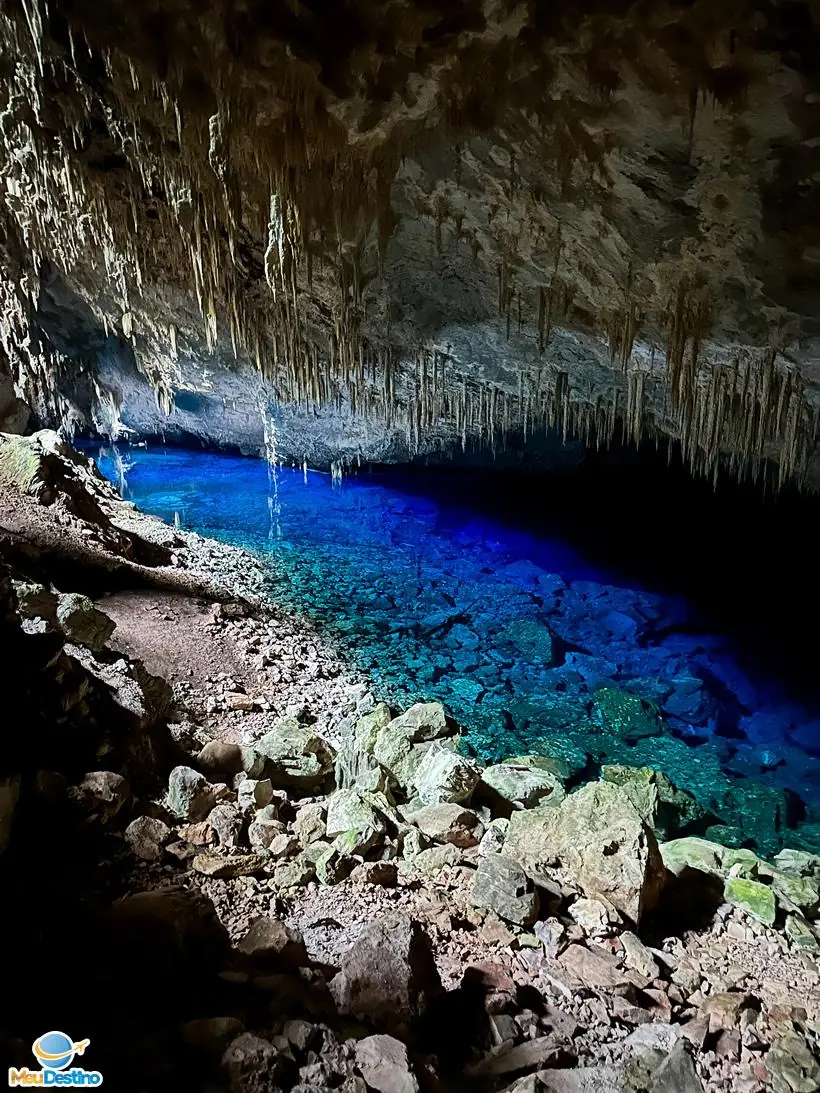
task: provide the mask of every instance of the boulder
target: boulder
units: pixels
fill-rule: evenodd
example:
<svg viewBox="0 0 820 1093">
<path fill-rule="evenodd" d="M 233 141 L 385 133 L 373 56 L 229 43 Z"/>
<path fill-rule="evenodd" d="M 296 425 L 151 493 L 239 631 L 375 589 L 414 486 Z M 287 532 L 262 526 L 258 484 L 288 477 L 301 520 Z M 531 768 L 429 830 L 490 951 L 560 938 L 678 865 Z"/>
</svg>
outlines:
<svg viewBox="0 0 820 1093">
<path fill-rule="evenodd" d="M 287 717 L 277 722 L 261 739 L 254 744 L 254 750 L 265 759 L 264 775 L 269 778 L 275 788 L 299 790 L 305 792 L 317 791 L 328 781 L 333 769 L 333 755 L 329 746 L 312 727 L 303 724 L 295 717 Z"/>
<path fill-rule="evenodd" d="M 102 820 L 112 819 L 130 799 L 130 789 L 128 781 L 120 775 L 110 771 L 93 771 L 86 774 L 78 785 L 68 788 L 67 795 L 69 800 L 86 812 L 98 814 Z"/>
<path fill-rule="evenodd" d="M 202 774 L 186 766 L 176 766 L 169 775 L 168 808 L 181 819 L 195 822 L 205 819 L 216 803 L 214 790 Z"/>
<path fill-rule="evenodd" d="M 125 831 L 125 838 L 133 853 L 143 860 L 160 860 L 163 855 L 164 847 L 171 837 L 171 829 L 160 819 L 148 816 L 140 816 L 130 823 Z"/>
<path fill-rule="evenodd" d="M 224 1052 L 221 1065 L 227 1079 L 230 1093 L 270 1093 L 280 1085 L 277 1080 L 287 1062 L 287 1056 L 267 1040 L 250 1033 L 243 1033 L 231 1042 Z"/>
<path fill-rule="evenodd" d="M 529 925 L 537 919 L 539 904 L 538 895 L 532 882 L 516 860 L 503 854 L 489 854 L 481 857 L 475 876 L 471 898 L 474 906 L 491 910 L 505 920 L 521 925 Z"/>
<path fill-rule="evenodd" d="M 372 1035 L 360 1040 L 355 1046 L 355 1055 L 356 1065 L 369 1089 L 382 1093 L 418 1093 L 419 1087 L 410 1067 L 406 1046 L 400 1041 L 388 1035 Z"/>
<path fill-rule="evenodd" d="M 299 967 L 308 964 L 308 956 L 301 936 L 278 919 L 266 916 L 259 916 L 251 924 L 237 946 L 237 950 L 256 964 L 279 967 Z"/>
<path fill-rule="evenodd" d="M 657 735 L 663 730 L 663 723 L 657 710 L 651 703 L 635 694 L 613 687 L 602 687 L 594 693 L 592 714 L 594 723 L 604 732 L 628 741 Z"/>
<path fill-rule="evenodd" d="M 101 651 L 114 632 L 116 625 L 109 617 L 95 607 L 91 600 L 83 595 L 72 593 L 63 593 L 58 595 L 57 612 L 57 620 L 68 641 L 84 646 L 96 653 Z"/>
<path fill-rule="evenodd" d="M 403 736 L 409 743 L 414 744 L 436 740 L 454 733 L 448 726 L 448 720 L 443 706 L 435 701 L 428 703 L 417 703 L 389 723 L 389 732 Z"/>
<path fill-rule="evenodd" d="M 509 640 L 528 660 L 538 662 L 543 666 L 550 667 L 554 662 L 554 650 L 552 634 L 546 626 L 536 620 L 522 619 L 512 623 L 507 627 L 506 635 Z"/>
<path fill-rule="evenodd" d="M 336 845 L 329 846 L 316 858 L 315 865 L 316 876 L 319 882 L 324 885 L 333 885 L 339 883 L 351 874 L 357 863 L 356 859 L 350 853 Z"/>
<path fill-rule="evenodd" d="M 293 831 L 302 846 L 306 847 L 318 840 L 323 838 L 326 832 L 326 806 L 320 802 L 310 802 L 300 807 L 293 823 Z"/>
<path fill-rule="evenodd" d="M 197 757 L 197 763 L 202 772 L 210 777 L 225 778 L 241 772 L 245 769 L 245 757 L 243 753 L 248 751 L 237 744 L 216 740 L 210 740 L 200 751 Z"/>
<path fill-rule="evenodd" d="M 218 845 L 231 848 L 237 846 L 240 841 L 244 825 L 244 817 L 237 807 L 229 803 L 218 804 L 209 812 L 207 822 L 213 829 L 217 837 Z"/>
<path fill-rule="evenodd" d="M 341 1013 L 355 1016 L 361 1020 L 383 1022 L 388 1026 L 401 1024 L 422 1013 L 430 999 L 442 990 L 429 940 L 419 924 L 404 914 L 392 914 L 371 922 L 365 927 L 357 940 L 340 961 L 340 970 L 330 983 L 330 990 Z"/>
<path fill-rule="evenodd" d="M 475 762 L 434 742 L 430 747 L 416 771 L 413 781 L 418 796 L 424 804 L 455 803 L 464 803 L 468 802 L 481 776 L 481 770 Z"/>
<path fill-rule="evenodd" d="M 724 873 L 724 856 L 727 849 L 719 844 L 706 839 L 694 837 L 686 837 L 664 842 L 659 846 L 664 866 L 677 877 L 686 868 L 721 877 Z"/>
<path fill-rule="evenodd" d="M 392 711 L 386 703 L 378 703 L 373 709 L 358 719 L 353 732 L 353 738 L 356 747 L 368 754 L 373 754 L 377 739 L 393 718 Z"/>
<path fill-rule="evenodd" d="M 767 885 L 741 877 L 729 877 L 726 881 L 724 889 L 724 897 L 726 902 L 730 903 L 765 925 L 772 925 L 776 918 L 776 902 L 774 892 Z"/>
<path fill-rule="evenodd" d="M 243 812 L 252 812 L 257 809 L 262 809 L 272 803 L 274 795 L 270 779 L 243 779 L 237 787 L 237 805 Z"/>
<path fill-rule="evenodd" d="M 222 855 L 215 853 L 202 853 L 195 856 L 192 862 L 192 869 L 204 875 L 225 879 L 249 875 L 260 872 L 267 863 L 268 858 L 260 853 Z"/>
<path fill-rule="evenodd" d="M 560 868 L 586 895 L 605 899 L 632 922 L 638 923 L 644 913 L 657 903 L 665 878 L 664 867 L 653 832 L 644 822 L 623 790 L 609 783 L 595 781 L 569 795 L 558 807 L 513 812 L 504 844 L 504 854 L 516 860 L 537 884 L 549 884 L 549 870 Z"/>
<path fill-rule="evenodd" d="M 483 828 L 479 819 L 475 813 L 456 804 L 444 804 L 430 805 L 407 814 L 408 821 L 416 826 L 425 835 L 433 841 L 439 843 L 449 843 L 462 848 L 466 848 L 477 845 L 483 834 Z"/>
<path fill-rule="evenodd" d="M 566 794 L 560 781 L 552 770 L 550 760 L 544 759 L 541 764 L 537 756 L 506 760 L 500 764 L 485 768 L 481 775 L 480 787 L 489 791 L 489 796 L 498 798 L 515 808 L 529 808 L 545 803 L 556 804 L 563 800 Z"/>
<path fill-rule="evenodd" d="M 667 839 L 703 821 L 707 813 L 691 795 L 677 788 L 665 774 L 648 767 L 633 767 L 621 765 L 604 765 L 601 771 L 601 780 L 621 786 L 646 823 L 653 829 L 658 839 Z"/>
<path fill-rule="evenodd" d="M 354 789 L 340 789 L 330 796 L 327 802 L 327 817 L 324 835 L 330 840 L 345 835 L 345 849 L 347 853 L 363 854 L 370 850 L 386 832 L 386 825 L 381 815 Z"/>
</svg>

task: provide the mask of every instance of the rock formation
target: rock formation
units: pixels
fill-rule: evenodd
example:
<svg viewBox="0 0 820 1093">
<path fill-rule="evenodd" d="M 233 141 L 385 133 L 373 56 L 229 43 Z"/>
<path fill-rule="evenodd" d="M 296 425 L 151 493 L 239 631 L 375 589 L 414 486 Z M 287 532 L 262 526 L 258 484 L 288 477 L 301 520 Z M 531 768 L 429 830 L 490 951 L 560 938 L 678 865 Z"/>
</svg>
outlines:
<svg viewBox="0 0 820 1093">
<path fill-rule="evenodd" d="M 494 447 L 550 427 L 604 444 L 617 434 L 677 437 L 693 467 L 715 474 L 722 456 L 736 474 L 776 461 L 775 480 L 816 483 L 818 220 L 818 22 L 811 2 L 649 0 L 634 4 L 539 4 L 516 0 L 367 4 L 172 2 L 162 5 L 8 0 L 0 14 L 3 78 L 0 84 L 0 362 L 41 425 L 186 435 L 313 462 L 389 459 L 475 442 Z M 19 426 L 26 409 L 4 395 L 7 415 Z"/>
</svg>

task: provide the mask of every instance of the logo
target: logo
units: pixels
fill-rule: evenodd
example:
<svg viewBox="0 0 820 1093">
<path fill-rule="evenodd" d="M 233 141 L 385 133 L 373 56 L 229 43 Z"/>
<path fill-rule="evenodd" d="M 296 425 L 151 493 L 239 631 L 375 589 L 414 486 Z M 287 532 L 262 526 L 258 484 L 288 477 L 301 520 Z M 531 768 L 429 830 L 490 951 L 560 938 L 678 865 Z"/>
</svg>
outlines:
<svg viewBox="0 0 820 1093">
<path fill-rule="evenodd" d="M 13 1088 L 19 1087 L 100 1086 L 103 1081 L 102 1073 L 95 1071 L 89 1071 L 79 1067 L 72 1067 L 75 1057 L 83 1055 L 91 1042 L 87 1039 L 75 1042 L 63 1032 L 53 1031 L 44 1034 L 37 1039 L 32 1046 L 32 1052 L 42 1069 L 34 1070 L 24 1067 L 19 1070 L 13 1067 L 9 1068 L 9 1086 Z"/>
</svg>

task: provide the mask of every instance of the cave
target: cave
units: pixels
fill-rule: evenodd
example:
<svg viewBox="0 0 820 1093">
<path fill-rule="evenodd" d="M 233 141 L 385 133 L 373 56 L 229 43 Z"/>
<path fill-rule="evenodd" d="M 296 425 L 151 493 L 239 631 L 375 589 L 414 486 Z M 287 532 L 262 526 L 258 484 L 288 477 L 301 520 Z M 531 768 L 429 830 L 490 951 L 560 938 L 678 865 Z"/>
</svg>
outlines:
<svg viewBox="0 0 820 1093">
<path fill-rule="evenodd" d="M 225 1093 L 806 1093 L 820 1089 L 820 697 L 815 533 L 820 508 L 820 16 L 812 0 L 383 0 L 165 0 L 5 0 L 0 7 L 0 626 L 4 704 L 0 750 L 0 884 L 2 888 L 0 1071 L 11 1087 L 61 1085 Z"/>
</svg>

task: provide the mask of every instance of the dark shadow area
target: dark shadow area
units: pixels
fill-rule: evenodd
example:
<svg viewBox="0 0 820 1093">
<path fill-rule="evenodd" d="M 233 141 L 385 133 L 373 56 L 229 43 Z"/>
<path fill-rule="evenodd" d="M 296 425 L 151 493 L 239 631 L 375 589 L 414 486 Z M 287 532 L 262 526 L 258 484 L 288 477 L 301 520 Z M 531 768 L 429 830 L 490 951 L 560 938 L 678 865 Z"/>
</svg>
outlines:
<svg viewBox="0 0 820 1093">
<path fill-rule="evenodd" d="M 765 667 L 806 698 L 818 696 L 815 643 L 806 638 L 820 609 L 820 584 L 815 573 L 816 555 L 812 532 L 820 516 L 819 498 L 788 486 L 778 493 L 759 484 L 734 481 L 726 470 L 716 483 L 692 476 L 676 449 L 647 443 L 639 448 L 615 445 L 610 451 L 589 450 L 582 464 L 566 471 L 481 468 L 438 465 L 402 469 L 375 467 L 370 472 L 375 481 L 435 501 L 442 509 L 442 520 L 462 518 L 465 510 L 521 532 L 570 542 L 597 571 L 607 573 L 613 582 L 686 599 L 696 612 L 695 628 L 733 635 L 750 669 Z"/>
</svg>

